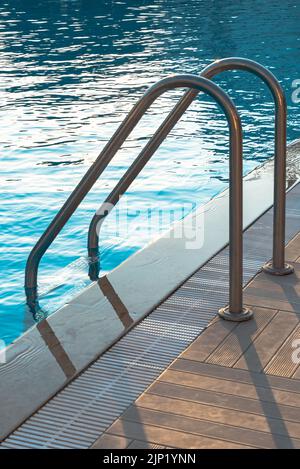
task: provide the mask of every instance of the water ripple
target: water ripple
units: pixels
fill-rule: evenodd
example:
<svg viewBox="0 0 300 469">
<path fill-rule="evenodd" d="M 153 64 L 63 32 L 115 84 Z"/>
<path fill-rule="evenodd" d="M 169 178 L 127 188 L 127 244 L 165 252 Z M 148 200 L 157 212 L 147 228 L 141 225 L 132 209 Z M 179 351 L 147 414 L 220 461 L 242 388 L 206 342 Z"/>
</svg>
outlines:
<svg viewBox="0 0 300 469">
<path fill-rule="evenodd" d="M 174 73 L 200 73 L 204 66 L 217 58 L 235 55 L 257 60 L 271 69 L 278 76 L 287 93 L 289 109 L 288 140 L 299 138 L 299 105 L 291 103 L 292 81 L 299 78 L 300 6 L 297 2 L 276 0 L 247 2 L 199 0 L 184 0 L 136 0 L 128 2 L 73 0 L 25 0 L 7 0 L 0 5 L 0 26 L 1 216 L 0 266 L 2 275 L 0 302 L 0 337 L 10 342 L 28 326 L 24 306 L 23 280 L 25 261 L 33 245 L 92 163 L 127 113 L 146 89 L 157 80 Z M 120 202 L 120 220 L 125 224 L 129 219 L 127 235 L 117 234 L 114 217 L 105 221 L 101 235 L 101 260 L 104 271 L 110 270 L 152 239 L 160 228 L 167 229 L 168 221 L 150 231 L 147 226 L 149 206 L 156 205 L 166 214 L 171 208 L 178 218 L 183 204 L 199 205 L 220 192 L 228 184 L 228 132 L 225 118 L 210 98 L 202 96 L 196 100 L 128 191 L 127 202 L 139 215 L 127 215 L 125 203 Z M 86 283 L 84 267 L 76 268 L 76 259 L 85 259 L 88 224 L 93 214 L 182 93 L 179 89 L 168 93 L 159 99 L 148 112 L 52 246 L 41 265 L 41 282 L 43 286 L 53 280 L 64 285 L 58 294 L 49 295 L 44 306 L 51 312 L 73 292 Z M 215 80 L 228 91 L 240 110 L 244 129 L 244 172 L 249 171 L 272 155 L 274 128 L 273 105 L 269 91 L 258 79 L 240 71 L 224 74 Z M 66 265 L 73 265 L 66 278 Z"/>
</svg>

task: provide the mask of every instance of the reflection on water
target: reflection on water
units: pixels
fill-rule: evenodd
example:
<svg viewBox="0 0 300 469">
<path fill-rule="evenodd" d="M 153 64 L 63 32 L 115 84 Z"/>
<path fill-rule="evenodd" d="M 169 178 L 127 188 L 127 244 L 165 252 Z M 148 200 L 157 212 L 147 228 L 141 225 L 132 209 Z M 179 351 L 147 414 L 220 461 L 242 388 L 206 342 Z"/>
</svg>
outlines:
<svg viewBox="0 0 300 469">
<path fill-rule="evenodd" d="M 1 280 L 0 315 L 1 337 L 9 341 L 21 333 L 24 327 L 23 275 L 25 262 L 30 249 L 56 213 L 126 114 L 148 86 L 169 74 L 180 73 L 199 73 L 204 66 L 217 58 L 235 55 L 247 57 L 258 61 L 272 69 L 281 81 L 287 93 L 289 108 L 289 140 L 297 138 L 299 107 L 290 101 L 292 80 L 299 78 L 300 2 L 278 0 L 243 2 L 215 0 L 189 0 L 162 0 L 105 1 L 79 0 L 7 0 L 0 5 L 0 26 L 1 206 L 1 235 L 0 256 Z M 228 182 L 228 135 L 225 119 L 210 98 L 200 97 L 191 107 L 130 189 L 127 200 L 141 215 L 133 217 L 129 235 L 124 238 L 116 236 L 108 218 L 102 229 L 101 249 L 103 269 L 110 270 L 150 240 L 143 228 L 148 204 L 156 202 L 162 209 L 177 209 L 188 203 L 203 203 L 223 189 Z M 94 212 L 181 94 L 176 90 L 159 99 L 137 128 L 48 252 L 41 265 L 42 280 L 45 286 L 55 283 L 75 284 L 76 290 L 86 283 L 85 262 L 75 260 L 86 255 L 87 228 Z M 228 90 L 241 111 L 245 138 L 245 173 L 273 154 L 273 108 L 269 93 L 258 79 L 241 72 L 230 72 L 216 80 Z M 49 311 L 58 307 L 61 295 L 54 291 L 43 300 Z M 60 270 L 73 261 L 72 267 Z"/>
</svg>

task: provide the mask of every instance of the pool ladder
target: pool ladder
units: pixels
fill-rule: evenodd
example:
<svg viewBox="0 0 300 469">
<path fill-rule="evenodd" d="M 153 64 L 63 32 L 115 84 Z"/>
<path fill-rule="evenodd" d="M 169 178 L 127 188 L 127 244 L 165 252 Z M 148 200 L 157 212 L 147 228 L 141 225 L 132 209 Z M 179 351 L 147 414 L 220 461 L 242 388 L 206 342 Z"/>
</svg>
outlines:
<svg viewBox="0 0 300 469">
<path fill-rule="evenodd" d="M 229 216 L 229 305 L 219 311 L 219 315 L 225 319 L 233 321 L 242 321 L 250 319 L 253 314 L 250 309 L 243 307 L 243 220 L 242 173 L 243 157 L 241 121 L 235 105 L 225 92 L 211 80 L 215 75 L 228 70 L 245 70 L 258 76 L 267 84 L 273 96 L 275 104 L 274 210 L 273 229 L 273 259 L 262 267 L 265 272 L 275 275 L 286 275 L 293 272 L 293 267 L 285 262 L 285 206 L 286 184 L 286 102 L 284 93 L 279 83 L 272 73 L 257 62 L 243 58 L 226 58 L 215 62 L 205 68 L 199 77 L 194 75 L 175 75 L 161 80 L 148 89 L 132 109 L 49 225 L 32 250 L 27 261 L 25 273 L 25 290 L 27 304 L 35 317 L 39 309 L 37 281 L 39 263 L 46 251 L 125 141 L 131 132 L 154 101 L 166 91 L 177 88 L 187 88 L 187 91 L 142 150 L 96 213 L 90 223 L 88 237 L 89 274 L 90 280 L 97 281 L 99 274 L 99 231 L 103 221 L 120 199 L 193 101 L 200 91 L 212 96 L 224 112 L 229 126 L 230 139 Z"/>
</svg>

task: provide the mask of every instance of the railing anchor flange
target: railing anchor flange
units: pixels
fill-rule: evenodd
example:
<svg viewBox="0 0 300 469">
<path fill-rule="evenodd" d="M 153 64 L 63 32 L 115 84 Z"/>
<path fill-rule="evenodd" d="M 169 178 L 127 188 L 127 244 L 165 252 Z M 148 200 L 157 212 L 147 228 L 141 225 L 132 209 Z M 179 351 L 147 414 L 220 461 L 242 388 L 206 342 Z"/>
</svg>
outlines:
<svg viewBox="0 0 300 469">
<path fill-rule="evenodd" d="M 249 320 L 253 317 L 253 312 L 250 308 L 244 307 L 243 308 L 241 312 L 235 313 L 234 313 L 229 310 L 229 306 L 226 307 L 219 310 L 218 314 L 222 319 L 235 322 L 241 322 Z"/>
<path fill-rule="evenodd" d="M 294 268 L 291 264 L 287 263 L 285 263 L 283 268 L 275 268 L 272 261 L 268 261 L 270 262 L 265 263 L 262 268 L 263 271 L 268 274 L 278 276 L 290 275 L 290 274 L 294 273 Z"/>
</svg>

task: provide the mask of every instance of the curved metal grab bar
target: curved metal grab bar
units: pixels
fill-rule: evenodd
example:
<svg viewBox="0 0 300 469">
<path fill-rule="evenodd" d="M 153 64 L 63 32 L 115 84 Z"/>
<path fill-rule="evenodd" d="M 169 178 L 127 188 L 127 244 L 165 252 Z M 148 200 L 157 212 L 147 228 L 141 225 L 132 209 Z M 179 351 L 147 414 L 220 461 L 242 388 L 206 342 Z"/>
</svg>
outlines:
<svg viewBox="0 0 300 469">
<path fill-rule="evenodd" d="M 275 107 L 275 143 L 274 166 L 274 206 L 273 229 L 273 260 L 263 266 L 265 272 L 275 275 L 286 275 L 292 273 L 294 270 L 292 266 L 285 262 L 285 228 L 286 218 L 285 214 L 286 184 L 286 146 L 287 109 L 285 95 L 280 84 L 274 75 L 267 69 L 258 63 L 249 59 L 239 58 L 227 58 L 215 62 L 208 66 L 202 71 L 201 76 L 211 79 L 221 72 L 231 70 L 245 70 L 254 74 L 263 80 L 270 90 L 274 99 Z"/>
<path fill-rule="evenodd" d="M 273 261 L 263 267 L 266 272 L 278 275 L 285 275 L 293 272 L 293 267 L 285 262 L 284 254 L 285 244 L 285 192 L 286 170 L 286 103 L 283 91 L 279 83 L 273 74 L 257 62 L 248 59 L 232 57 L 216 61 L 205 68 L 200 76 L 210 79 L 221 72 L 229 70 L 246 70 L 261 78 L 271 90 L 275 103 L 275 165 L 274 188 L 274 209 L 273 232 Z M 145 165 L 187 109 L 200 91 L 193 89 L 187 91 L 155 133 L 133 163 L 136 169 L 135 177 Z M 103 207 L 94 216 L 90 224 L 88 238 L 88 254 L 91 260 L 89 275 L 92 280 L 97 280 L 99 273 L 99 224 L 103 218 Z M 105 201 L 115 205 L 119 196 L 127 190 L 132 181 L 128 170 L 118 184 Z"/>
<path fill-rule="evenodd" d="M 180 75 L 161 80 L 149 89 L 133 108 L 75 189 L 39 240 L 31 252 L 27 261 L 25 275 L 25 288 L 28 305 L 34 314 L 38 305 L 37 300 L 37 277 L 39 263 L 43 255 L 92 186 L 151 104 L 165 91 L 176 88 L 192 88 L 206 93 L 213 97 L 224 111 L 228 122 L 230 133 L 230 280 L 229 305 L 225 314 L 228 319 L 240 321 L 249 319 L 252 315 L 251 310 L 243 309 L 242 300 L 242 178 L 242 132 L 240 118 L 232 101 L 222 89 L 211 81 L 204 78 L 191 75 Z"/>
</svg>

